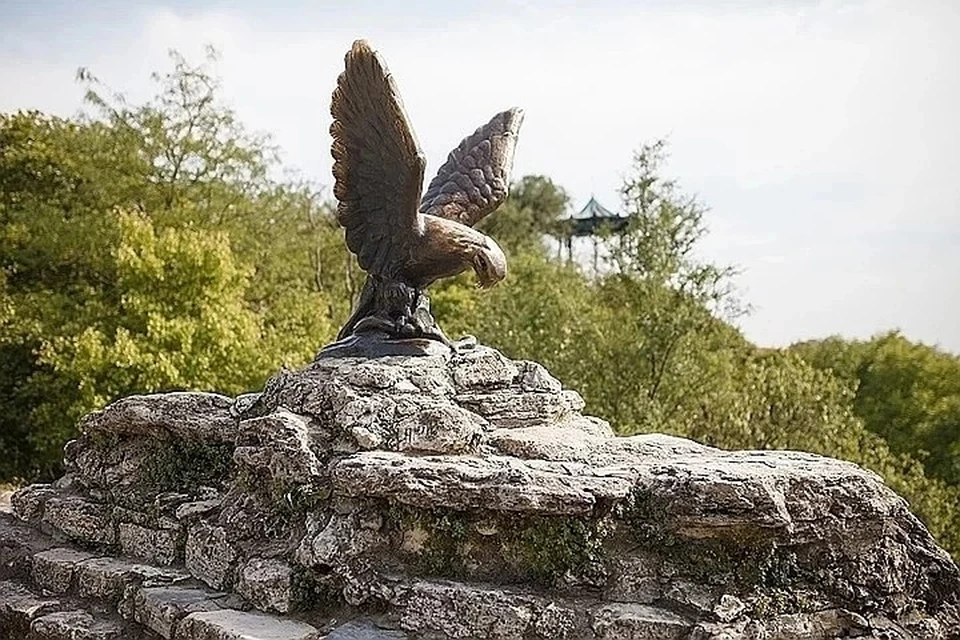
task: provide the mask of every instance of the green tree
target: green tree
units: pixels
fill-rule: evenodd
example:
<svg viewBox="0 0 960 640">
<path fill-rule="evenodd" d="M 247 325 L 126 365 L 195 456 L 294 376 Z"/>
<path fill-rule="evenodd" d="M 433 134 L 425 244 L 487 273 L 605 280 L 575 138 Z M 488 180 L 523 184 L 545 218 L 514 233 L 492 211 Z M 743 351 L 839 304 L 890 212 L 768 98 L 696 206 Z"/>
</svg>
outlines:
<svg viewBox="0 0 960 640">
<path fill-rule="evenodd" d="M 704 261 L 696 257 L 697 242 L 708 233 L 704 222 L 705 207 L 692 197 L 682 194 L 675 181 L 662 177 L 667 148 L 662 140 L 640 147 L 621 188 L 623 209 L 630 218 L 625 232 L 607 240 L 607 273 L 596 280 L 596 304 L 604 310 L 611 330 L 604 332 L 600 345 L 600 358 L 609 364 L 604 369 L 594 396 L 608 408 L 608 416 L 624 432 L 659 430 L 679 416 L 687 400 L 704 391 L 706 383 L 714 376 L 714 353 L 722 349 L 739 347 L 744 340 L 724 322 L 743 312 L 731 285 L 737 270 Z"/>
<path fill-rule="evenodd" d="M 174 55 L 174 70 L 158 78 L 159 94 L 145 105 L 131 106 L 121 96 L 108 94 L 87 71 L 80 73 L 95 113 L 69 121 L 33 112 L 0 115 L 0 406 L 1 478 L 50 476 L 56 471 L 63 441 L 73 433 L 75 417 L 111 399 L 131 393 L 179 388 L 237 391 L 255 387 L 282 364 L 299 365 L 334 334 L 330 311 L 316 281 L 316 242 L 330 234 L 330 210 L 316 190 L 299 180 L 275 181 L 278 164 L 265 138 L 250 135 L 216 99 L 217 83 L 203 67 L 191 67 Z"/>
<path fill-rule="evenodd" d="M 960 487 L 960 357 L 930 346 L 912 342 L 897 332 L 890 332 L 866 341 L 847 341 L 837 337 L 797 344 L 790 348 L 816 367 L 832 371 L 857 389 L 853 402 L 854 412 L 862 419 L 869 430 L 884 438 L 893 451 L 921 460 L 928 474 Z"/>
</svg>

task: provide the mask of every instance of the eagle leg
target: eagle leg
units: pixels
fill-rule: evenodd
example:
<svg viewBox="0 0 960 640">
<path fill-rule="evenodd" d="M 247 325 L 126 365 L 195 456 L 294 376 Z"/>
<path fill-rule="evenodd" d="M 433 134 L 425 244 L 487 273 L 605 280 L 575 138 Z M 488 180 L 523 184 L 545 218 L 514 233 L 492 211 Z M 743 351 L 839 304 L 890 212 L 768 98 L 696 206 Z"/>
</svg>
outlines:
<svg viewBox="0 0 960 640">
<path fill-rule="evenodd" d="M 428 339 L 439 342 L 457 351 L 457 344 L 450 340 L 439 327 L 430 310 L 429 298 L 425 291 L 401 281 L 369 275 L 356 308 L 338 336 L 338 341 L 353 335 L 378 335 L 384 340 Z"/>
</svg>

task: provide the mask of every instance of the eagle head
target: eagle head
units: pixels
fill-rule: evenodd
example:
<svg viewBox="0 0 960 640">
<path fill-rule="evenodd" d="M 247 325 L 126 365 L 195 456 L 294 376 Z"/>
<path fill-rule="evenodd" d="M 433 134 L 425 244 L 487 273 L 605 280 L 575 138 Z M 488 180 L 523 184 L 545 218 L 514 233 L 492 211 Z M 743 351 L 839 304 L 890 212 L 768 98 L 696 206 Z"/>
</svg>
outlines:
<svg viewBox="0 0 960 640">
<path fill-rule="evenodd" d="M 505 278 L 507 271 L 507 262 L 506 257 L 499 245 L 489 236 L 485 236 L 485 244 L 477 248 L 472 261 L 472 265 L 477 277 L 479 286 L 485 289 L 493 286 Z"/>
</svg>

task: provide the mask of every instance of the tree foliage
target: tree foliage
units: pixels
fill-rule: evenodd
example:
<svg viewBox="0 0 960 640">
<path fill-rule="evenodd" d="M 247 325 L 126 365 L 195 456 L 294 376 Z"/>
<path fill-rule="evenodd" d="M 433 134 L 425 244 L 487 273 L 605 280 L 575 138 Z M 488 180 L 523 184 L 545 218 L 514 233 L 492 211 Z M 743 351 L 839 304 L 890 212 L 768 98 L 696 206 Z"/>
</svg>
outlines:
<svg viewBox="0 0 960 640">
<path fill-rule="evenodd" d="M 831 372 L 854 388 L 853 410 L 870 431 L 882 437 L 894 451 L 912 456 L 921 461 L 928 474 L 955 486 L 960 486 L 960 357 L 923 344 L 911 342 L 898 332 L 890 332 L 866 341 L 847 341 L 837 337 L 797 344 L 791 348 L 817 368 Z"/>
<path fill-rule="evenodd" d="M 276 160 L 265 138 L 248 135 L 230 110 L 217 104 L 215 80 L 203 67 L 191 67 L 176 55 L 171 73 L 156 77 L 160 92 L 146 105 L 131 106 L 120 96 L 106 93 L 89 73 L 81 72 L 93 113 L 70 121 L 30 111 L 0 115 L 0 360 L 0 446 L 0 478 L 29 478 L 54 474 L 64 440 L 73 434 L 76 417 L 120 396 L 137 392 L 190 388 L 238 392 L 256 387 L 280 365 L 304 362 L 334 332 L 329 309 L 313 278 L 316 239 L 331 227 L 320 222 L 329 212 L 322 200 L 304 183 L 271 179 Z"/>
</svg>

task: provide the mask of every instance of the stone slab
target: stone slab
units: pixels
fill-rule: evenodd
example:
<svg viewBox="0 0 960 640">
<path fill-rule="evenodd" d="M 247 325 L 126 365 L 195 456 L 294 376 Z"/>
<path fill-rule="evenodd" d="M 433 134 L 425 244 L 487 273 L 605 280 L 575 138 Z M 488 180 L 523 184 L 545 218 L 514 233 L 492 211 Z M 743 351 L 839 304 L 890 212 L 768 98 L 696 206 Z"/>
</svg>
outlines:
<svg viewBox="0 0 960 640">
<path fill-rule="evenodd" d="M 361 452 L 345 458 L 332 467 L 331 476 L 334 492 L 348 497 L 389 498 L 408 505 L 429 508 L 441 507 L 459 509 L 485 508 L 508 511 L 563 515 L 588 514 L 600 499 L 612 500 L 626 498 L 633 486 L 631 475 L 595 475 L 596 470 L 581 464 L 538 462 L 534 464 L 508 457 L 490 456 L 485 458 L 462 456 L 411 456 L 393 452 Z"/>
<path fill-rule="evenodd" d="M 126 397 L 111 404 L 104 409 L 91 414 L 81 421 L 81 429 L 88 434 L 141 436 L 151 438 L 163 439 L 174 437 L 212 442 L 232 443 L 235 436 L 237 422 L 231 414 L 233 399 L 219 394 L 196 392 L 171 392 Z"/>
<path fill-rule="evenodd" d="M 116 541 L 116 534 L 110 507 L 73 496 L 51 498 L 46 501 L 42 521 L 72 538 L 87 543 L 113 545 Z"/>
<path fill-rule="evenodd" d="M 76 569 L 77 593 L 82 597 L 108 601 L 114 603 L 123 598 L 127 587 L 133 585 L 149 587 L 182 582 L 190 577 L 184 571 L 168 568 L 161 568 L 110 557 L 102 557 L 84 561 L 77 564 Z"/>
<path fill-rule="evenodd" d="M 370 620 L 363 619 L 351 621 L 334 629 L 325 636 L 325 640 L 410 640 L 409 636 L 401 631 L 393 629 L 385 629 L 378 626 Z"/>
<path fill-rule="evenodd" d="M 38 640 L 131 640 L 120 623 L 110 620 L 100 619 L 89 612 L 82 610 L 73 610 L 53 613 L 37 618 L 31 625 L 31 634 Z"/>
<path fill-rule="evenodd" d="M 216 610 L 218 611 L 192 613 L 184 618 L 177 628 L 177 637 L 192 640 L 308 640 L 318 631 L 315 627 L 302 622 L 263 614 L 243 612 L 229 609 Z"/>
<path fill-rule="evenodd" d="M 173 639 L 176 627 L 180 620 L 191 613 L 218 610 L 223 607 L 217 602 L 226 594 L 196 588 L 173 586 L 151 587 L 139 589 L 134 599 L 134 620 L 168 640 Z"/>
<path fill-rule="evenodd" d="M 71 588 L 77 564 L 96 557 L 93 553 L 60 547 L 38 553 L 33 558 L 33 565 L 31 575 L 34 582 L 40 587 L 51 593 L 58 594 L 67 593 Z"/>
<path fill-rule="evenodd" d="M 646 605 L 633 603 L 613 603 L 600 607 L 594 614 L 593 630 L 599 640 L 686 640 L 693 626 L 692 622 L 669 611 Z"/>
</svg>

